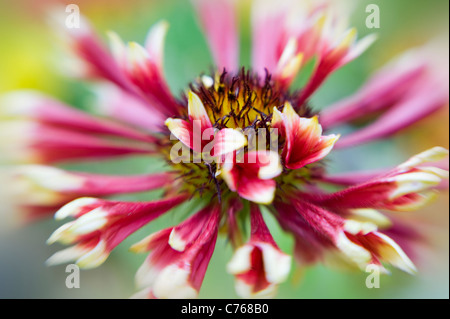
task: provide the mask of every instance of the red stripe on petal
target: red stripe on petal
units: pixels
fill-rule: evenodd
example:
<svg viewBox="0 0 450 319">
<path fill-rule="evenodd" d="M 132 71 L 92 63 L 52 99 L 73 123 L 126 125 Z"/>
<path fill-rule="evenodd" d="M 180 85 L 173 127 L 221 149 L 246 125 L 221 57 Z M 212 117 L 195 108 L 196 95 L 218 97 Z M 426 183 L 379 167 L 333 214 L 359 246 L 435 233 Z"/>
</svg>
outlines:
<svg viewBox="0 0 450 319">
<path fill-rule="evenodd" d="M 111 142 L 104 139 L 84 134 L 62 129 L 40 125 L 35 131 L 29 146 L 39 157 L 39 161 L 46 163 L 50 163 L 78 159 L 82 159 L 105 158 L 117 156 L 136 154 L 150 154 L 154 152 L 151 148 L 121 144 L 116 142 Z"/>
<path fill-rule="evenodd" d="M 250 209 L 251 231 L 251 241 L 259 241 L 263 242 L 268 243 L 276 247 L 277 247 L 264 220 L 260 211 L 257 205 L 252 204 Z"/>
<path fill-rule="evenodd" d="M 2 97 L 1 104 L 5 106 L 2 112 L 13 117 L 32 118 L 46 124 L 76 131 L 89 133 L 104 134 L 147 142 L 155 142 L 155 138 L 152 137 L 139 131 L 113 121 L 99 118 L 66 105 L 61 102 L 37 92 L 31 91 L 17 91 L 6 95 Z"/>
<path fill-rule="evenodd" d="M 102 196 L 114 194 L 130 193 L 153 190 L 167 185 L 173 181 L 173 175 L 169 173 L 164 173 L 135 176 L 110 176 L 106 175 L 84 174 L 80 173 L 79 175 L 86 179 L 82 189 L 75 191 L 90 196 Z"/>
<path fill-rule="evenodd" d="M 244 274 L 240 274 L 236 276 L 238 280 L 242 280 L 248 285 L 252 287 L 252 292 L 256 293 L 265 289 L 271 284 L 266 280 L 263 258 L 263 254 L 260 248 L 254 247 L 251 253 L 250 260 L 251 258 L 251 267 L 249 271 Z"/>
</svg>

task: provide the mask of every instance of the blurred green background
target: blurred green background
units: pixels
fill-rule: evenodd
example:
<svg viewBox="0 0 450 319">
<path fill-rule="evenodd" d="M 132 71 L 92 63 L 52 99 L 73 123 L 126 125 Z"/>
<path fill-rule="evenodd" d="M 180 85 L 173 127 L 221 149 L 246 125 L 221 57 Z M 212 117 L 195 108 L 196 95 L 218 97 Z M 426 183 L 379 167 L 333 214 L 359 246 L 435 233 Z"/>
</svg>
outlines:
<svg viewBox="0 0 450 319">
<path fill-rule="evenodd" d="M 192 79 L 204 71 L 210 71 L 212 59 L 189 2 L 185 0 L 151 1 L 128 0 L 52 1 L 0 0 L 0 94 L 11 90 L 27 88 L 39 89 L 79 108 L 90 109 L 92 101 L 91 85 L 66 77 L 57 65 L 60 59 L 57 40 L 43 18 L 45 10 L 54 3 L 78 4 L 83 14 L 89 18 L 102 36 L 109 30 L 114 30 L 125 40 L 143 42 L 150 26 L 162 18 L 171 23 L 165 49 L 165 70 L 168 81 L 175 94 L 183 90 Z M 118 247 L 103 266 L 95 270 L 81 271 L 81 289 L 66 289 L 65 284 L 65 266 L 46 268 L 44 261 L 63 246 L 46 246 L 45 240 L 62 223 L 49 220 L 20 227 L 0 226 L 0 298 L 127 298 L 135 292 L 134 274 L 146 256 L 128 252 L 128 247 L 150 233 L 178 222 L 186 215 L 188 207 L 181 207 L 134 234 Z M 382 277 L 380 289 L 366 289 L 365 283 L 366 274 L 340 272 L 320 266 L 305 270 L 300 274 L 293 270 L 290 280 L 280 286 L 278 298 L 449 298 L 449 277 L 448 194 L 443 194 L 439 200 L 420 212 L 414 213 L 406 217 L 415 222 L 418 229 L 430 235 L 430 245 L 420 252 L 417 262 L 420 272 L 415 277 L 393 270 L 392 275 Z M 379 5 L 381 14 L 381 28 L 376 30 L 380 39 L 360 58 L 335 73 L 313 98 L 312 104 L 317 110 L 355 91 L 374 70 L 405 49 L 424 44 L 440 35 L 448 39 L 448 1 L 373 0 L 357 2 L 351 22 L 363 36 L 374 31 L 365 28 L 366 4 L 373 3 Z M 443 111 L 387 141 L 378 142 L 344 151 L 334 152 L 331 156 L 330 171 L 340 171 L 393 166 L 403 161 L 411 155 L 436 145 L 448 147 L 448 111 Z M 200 294 L 200 298 L 236 298 L 232 277 L 225 272 L 225 266 L 232 254 L 231 247 L 220 237 Z M 144 157 L 103 163 L 88 163 L 65 167 L 103 173 L 128 174 L 157 171 L 163 166 Z M 249 67 L 251 42 L 248 14 L 245 10 L 241 15 L 241 63 Z M 291 252 L 292 238 L 282 233 L 271 217 L 265 214 L 271 229 L 282 250 Z M 144 194 L 119 197 L 127 200 L 152 199 L 159 195 L 157 191 Z M 2 210 L 9 210 L 7 201 L 1 200 Z M 449 50 L 447 41 L 443 47 Z"/>
</svg>

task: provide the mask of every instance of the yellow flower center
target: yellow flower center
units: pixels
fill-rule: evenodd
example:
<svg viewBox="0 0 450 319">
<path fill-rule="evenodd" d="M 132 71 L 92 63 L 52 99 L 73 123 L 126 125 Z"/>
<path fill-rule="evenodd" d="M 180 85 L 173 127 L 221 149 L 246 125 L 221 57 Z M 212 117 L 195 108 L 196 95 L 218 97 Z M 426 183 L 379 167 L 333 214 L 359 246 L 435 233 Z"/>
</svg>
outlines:
<svg viewBox="0 0 450 319">
<path fill-rule="evenodd" d="M 292 93 L 279 87 L 269 73 L 263 78 L 243 68 L 237 74 L 217 73 L 213 76 L 203 75 L 190 85 L 190 90 L 200 98 L 208 115 L 213 128 L 218 130 L 229 128 L 241 130 L 248 140 L 248 145 L 244 147 L 244 152 L 257 147 L 261 150 L 258 139 L 258 134 L 265 134 L 266 139 L 265 148 L 269 151 L 271 144 L 276 143 L 277 150 L 281 151 L 284 140 L 278 133 L 275 137 L 271 135 L 271 124 L 274 106 L 282 111 L 285 101 L 295 105 L 296 92 Z M 180 145 L 180 141 L 167 138 L 161 150 L 165 155 L 167 161 L 180 176 L 177 182 L 185 190 L 194 195 L 216 194 L 220 197 L 227 196 L 230 192 L 225 182 L 218 176 L 221 167 L 216 163 L 208 163 L 203 160 L 201 155 L 193 151 L 183 144 L 178 153 L 188 154 L 180 157 L 183 161 L 174 164 L 170 154 L 176 144 Z M 310 169 L 300 169 L 278 177 L 277 181 L 287 187 L 292 183 L 298 184 L 299 179 L 304 179 L 310 176 Z M 297 111 L 300 116 L 311 117 L 312 113 L 307 105 L 301 105 Z M 186 104 L 181 119 L 189 121 L 188 108 Z"/>
</svg>

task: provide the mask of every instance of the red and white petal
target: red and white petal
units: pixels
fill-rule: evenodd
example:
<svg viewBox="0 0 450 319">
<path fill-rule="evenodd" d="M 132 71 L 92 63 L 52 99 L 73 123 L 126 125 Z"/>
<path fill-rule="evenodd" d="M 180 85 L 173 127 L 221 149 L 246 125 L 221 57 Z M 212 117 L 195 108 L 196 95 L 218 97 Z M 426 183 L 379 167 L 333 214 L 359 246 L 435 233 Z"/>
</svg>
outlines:
<svg viewBox="0 0 450 319">
<path fill-rule="evenodd" d="M 308 199 L 322 206 L 329 207 L 336 209 L 352 209 L 363 208 L 384 209 L 396 211 L 404 211 L 416 209 L 424 205 L 435 197 L 434 189 L 440 185 L 443 179 L 448 179 L 448 171 L 432 166 L 421 166 L 423 163 L 441 159 L 447 156 L 448 151 L 442 148 L 438 147 L 424 152 L 413 157 L 389 172 L 364 183 L 357 185 L 335 193 L 317 196 L 312 196 Z"/>
<path fill-rule="evenodd" d="M 193 0 L 194 5 L 198 13 L 216 64 L 219 70 L 225 69 L 229 72 L 237 71 L 238 67 L 239 49 L 239 44 L 236 15 L 233 0 L 221 0 L 213 2 L 206 0 Z"/>
<path fill-rule="evenodd" d="M 90 251 L 89 247 L 84 247 L 77 245 L 75 245 L 57 252 L 47 259 L 46 264 L 49 266 L 58 265 L 60 264 L 73 262 L 80 258 L 86 254 Z"/>
<path fill-rule="evenodd" d="M 271 127 L 274 128 L 278 129 L 280 135 L 285 136 L 284 125 L 284 118 L 283 113 L 279 111 L 277 107 L 274 107 L 273 110 L 271 123 Z"/>
<path fill-rule="evenodd" d="M 66 28 L 65 23 L 67 17 L 63 13 L 64 9 L 54 11 L 51 17 L 52 21 L 55 25 L 55 30 L 61 30 L 61 41 L 66 42 L 70 50 L 69 54 L 75 55 L 78 60 L 71 61 L 70 66 L 76 65 L 78 69 L 74 70 L 78 75 L 89 78 L 103 78 L 115 84 L 126 92 L 133 94 L 137 94 L 137 90 L 124 73 L 120 66 L 104 46 L 102 42 L 86 18 L 81 16 L 80 28 Z M 82 72 L 80 75 L 80 68 Z"/>
<path fill-rule="evenodd" d="M 85 268 L 91 268 L 96 267 L 105 261 L 110 252 L 121 242 L 131 234 L 186 199 L 185 195 L 157 201 L 144 203 L 118 202 L 90 199 L 81 199 L 68 204 L 68 206 L 62 208 L 55 216 L 59 218 L 66 216 L 76 216 L 77 219 L 62 226 L 53 233 L 48 240 L 48 244 L 59 242 L 66 244 L 74 244 L 83 249 L 84 254 L 73 256 L 79 266 Z M 58 257 L 51 257 L 52 263 L 62 259 Z M 68 254 L 63 253 L 64 257 Z"/>
<path fill-rule="evenodd" d="M 205 229 L 203 229 L 208 219 L 211 212 L 210 207 L 206 207 L 191 217 L 172 229 L 169 239 L 169 245 L 174 249 L 181 252 L 185 250 L 187 245 L 193 242 L 200 234 Z"/>
<path fill-rule="evenodd" d="M 224 158 L 224 162 L 220 167 L 218 171 L 218 176 L 221 176 L 223 180 L 224 180 L 231 191 L 236 192 L 237 188 L 237 184 L 240 176 L 239 175 L 237 171 L 233 169 L 235 164 L 234 163 L 235 159 L 234 156 L 235 154 L 228 153 Z"/>
<path fill-rule="evenodd" d="M 201 153 L 203 150 L 213 138 L 215 133 L 208 115 L 201 99 L 194 93 L 191 90 L 189 93 L 188 104 L 189 122 L 181 119 L 175 119 L 171 118 L 167 119 L 165 123 L 171 133 L 185 145 L 197 152 Z M 223 133 L 220 137 L 224 137 Z"/>
<path fill-rule="evenodd" d="M 356 133 L 350 135 L 347 146 L 351 146 L 351 142 L 358 144 L 369 140 L 387 136 L 396 132 L 410 125 L 448 104 L 448 70 L 445 66 L 449 64 L 442 54 L 443 50 L 434 44 L 408 51 L 385 67 L 379 72 L 358 92 L 352 97 L 341 102 L 323 113 L 325 125 L 334 125 L 378 111 L 384 111 L 381 117 L 370 125 L 367 129 L 363 129 L 362 136 L 358 137 Z M 396 118 L 402 113 L 401 118 Z M 415 101 L 420 101 L 416 105 Z"/>
<path fill-rule="evenodd" d="M 389 237 L 379 232 L 370 232 L 366 234 L 358 234 L 353 236 L 347 235 L 355 242 L 356 242 L 367 250 L 371 252 L 375 257 L 387 263 L 408 273 L 413 274 L 417 273 L 417 269 L 413 263 L 396 242 L 395 242 Z"/>
<path fill-rule="evenodd" d="M 33 190 L 42 191 L 55 192 L 63 196 L 99 196 L 146 191 L 162 187 L 173 181 L 173 177 L 170 173 L 130 176 L 122 176 L 91 174 L 67 171 L 54 167 L 39 165 L 24 165 L 16 167 L 12 173 L 22 191 L 22 196 L 27 193 Z"/>
<path fill-rule="evenodd" d="M 242 251 L 237 251 L 233 258 L 227 266 L 228 272 L 233 274 L 236 276 L 235 285 L 235 290 L 239 297 L 244 298 L 272 298 L 275 296 L 277 289 L 277 285 L 272 283 L 268 282 L 264 275 L 264 262 L 262 259 L 262 254 L 259 248 L 250 247 L 248 251 L 240 250 Z M 248 270 L 242 267 L 244 263 L 248 264 Z M 237 261 L 238 258 L 243 259 L 242 261 Z M 237 264 L 241 262 L 241 266 Z M 240 273 L 241 270 L 244 273 Z"/>
<path fill-rule="evenodd" d="M 426 190 L 430 189 L 440 184 L 443 179 L 448 179 L 449 175 L 448 171 L 433 167 L 422 167 L 413 171 L 387 178 L 387 181 L 396 183 L 396 188 L 389 194 L 389 199 L 393 200 L 409 194 L 415 193 L 419 193 Z"/>
<path fill-rule="evenodd" d="M 161 272 L 156 279 L 152 290 L 155 297 L 161 299 L 194 299 L 198 297 L 198 292 L 192 285 L 189 281 L 191 273 L 190 269 L 185 269 L 175 264 L 165 267 Z"/>
<path fill-rule="evenodd" d="M 138 127 L 143 130 L 153 132 L 165 132 L 165 127 L 164 123 L 167 117 L 161 112 L 142 99 L 123 91 L 112 85 L 104 84 L 95 87 L 94 92 L 96 95 L 96 100 L 95 105 L 96 109 L 99 113 L 119 120 Z"/>
<path fill-rule="evenodd" d="M 170 234 L 173 228 L 168 228 L 152 234 L 132 246 L 130 250 L 137 253 L 141 253 L 151 251 L 145 262 L 141 265 L 136 274 L 135 281 L 138 288 L 151 287 L 161 271 L 165 267 L 178 261 L 182 253 L 172 248 L 169 243 Z"/>
<path fill-rule="evenodd" d="M 6 122 L 0 129 L 0 139 L 5 139 L 0 145 L 5 161 L 20 163 L 51 163 L 79 159 L 97 159 L 136 154 L 150 154 L 154 152 L 154 148 L 151 144 L 138 142 L 134 143 L 108 139 L 103 137 L 97 136 L 68 129 L 61 128 L 36 121 L 15 120 Z"/>
<path fill-rule="evenodd" d="M 293 232 L 305 246 L 309 244 L 320 247 L 321 254 L 318 258 L 309 252 L 306 246 L 300 253 L 300 257 L 306 257 L 306 261 L 315 261 L 320 260 L 340 266 L 356 266 L 364 271 L 367 265 L 376 264 L 384 274 L 388 272 L 380 263 L 385 262 L 409 273 L 413 273 L 417 270 L 413 264 L 397 243 L 387 236 L 378 231 L 379 226 L 388 229 L 392 226 L 391 221 L 373 210 L 350 210 L 349 219 L 345 220 L 341 213 L 345 205 L 335 205 L 327 210 L 308 202 L 303 199 L 292 199 L 294 205 L 292 209 L 288 204 L 276 203 L 278 217 L 283 228 Z M 331 213 L 332 208 L 336 210 L 340 215 Z M 309 225 L 313 233 L 305 227 Z M 296 250 L 301 248 L 296 246 Z M 323 207 L 328 205 L 319 205 Z"/>
<path fill-rule="evenodd" d="M 271 74 L 276 70 L 279 58 L 281 54 L 279 51 L 283 50 L 282 44 L 282 40 L 285 30 L 284 21 L 286 21 L 289 6 L 289 2 L 281 2 L 276 4 L 272 1 L 254 1 L 252 9 L 252 37 L 253 41 L 252 50 L 252 66 L 255 71 L 263 77 L 266 68 Z"/>
<path fill-rule="evenodd" d="M 302 105 L 333 71 L 357 57 L 374 41 L 375 37 L 371 35 L 356 43 L 356 31 L 352 29 L 346 30 L 345 21 L 342 16 L 334 13 L 332 3 L 319 1 L 314 3 L 289 1 L 275 4 L 271 1 L 256 1 L 253 9 L 252 24 L 254 43 L 252 53 L 252 63 L 255 70 L 263 76 L 265 68 L 277 77 L 281 84 L 285 86 L 289 84 L 301 66 L 301 55 L 306 62 L 316 56 L 317 60 L 313 74 L 308 83 L 302 90 L 297 104 Z"/>
<path fill-rule="evenodd" d="M 254 157 L 256 160 L 255 164 L 260 167 L 258 173 L 258 178 L 265 180 L 273 179 L 278 176 L 282 173 L 282 167 L 280 161 L 279 155 L 275 152 L 271 151 L 265 152 L 257 151 L 259 152 L 255 152 L 249 151 L 247 154 L 249 161 Z"/>
<path fill-rule="evenodd" d="M 297 75 L 300 70 L 302 66 L 304 55 L 303 53 L 297 53 L 297 41 L 295 38 L 291 38 L 286 45 L 280 58 L 278 62 L 276 70 L 274 75 L 284 88 L 288 88 L 291 83 Z"/>
<path fill-rule="evenodd" d="M 40 204 L 45 205 L 58 203 L 58 198 L 64 198 L 62 193 L 83 188 L 84 182 L 83 178 L 60 169 L 48 166 L 36 165 L 26 165 L 16 167 L 11 174 L 11 180 L 12 192 L 15 196 L 23 198 L 21 203 L 36 204 Z M 42 200 L 34 200 L 39 197 L 36 197 L 42 195 Z M 34 198 L 30 202 L 29 198 Z M 50 200 L 53 194 L 54 198 Z"/>
<path fill-rule="evenodd" d="M 352 209 L 365 208 L 382 209 L 396 211 L 405 211 L 419 208 L 433 198 L 433 192 L 429 192 L 428 189 L 441 182 L 433 176 L 430 180 L 420 182 L 417 179 L 413 178 L 408 181 L 405 180 L 403 186 L 399 186 L 394 178 L 374 180 L 374 181 L 351 187 L 345 190 L 324 196 L 320 196 L 317 200 L 313 198 L 310 199 L 319 205 L 326 207 L 330 207 L 338 209 Z"/>
<path fill-rule="evenodd" d="M 369 125 L 348 135 L 343 137 L 336 146 L 338 148 L 352 147 L 363 143 L 367 143 L 378 139 L 387 137 L 396 133 L 437 111 L 448 104 L 448 90 L 442 87 L 441 80 L 432 79 L 428 79 L 421 85 L 420 85 L 405 96 L 381 116 Z"/>
<path fill-rule="evenodd" d="M 127 47 L 118 34 L 112 31 L 108 31 L 107 34 L 109 41 L 109 45 L 111 53 L 118 65 L 120 67 L 124 70 L 126 69 L 127 59 Z"/>
<path fill-rule="evenodd" d="M 408 51 L 385 66 L 370 78 L 362 88 L 355 94 L 326 108 L 321 114 L 320 118 L 323 127 L 328 128 L 348 122 L 381 111 L 385 110 L 395 105 L 419 83 L 425 80 L 425 76 L 427 68 L 427 61 L 418 56 L 417 52 L 410 52 Z"/>
<path fill-rule="evenodd" d="M 345 232 L 352 234 L 361 234 L 365 235 L 371 232 L 373 232 L 377 231 L 378 227 L 376 224 L 370 221 L 358 221 L 353 219 L 348 219 L 345 221 L 344 228 Z"/>
<path fill-rule="evenodd" d="M 212 155 L 215 156 L 221 156 L 226 154 L 232 152 L 239 150 L 247 145 L 247 139 L 243 133 L 238 130 L 229 128 L 226 128 L 221 130 L 215 135 L 214 140 L 214 145 Z"/>
<path fill-rule="evenodd" d="M 195 126 L 196 125 L 194 121 L 198 121 L 200 125 L 198 125 L 201 131 L 202 132 L 207 129 L 212 127 L 212 125 L 207 112 L 200 98 L 194 92 L 190 91 L 188 94 L 188 108 L 189 118 L 192 123 L 193 121 Z"/>
<path fill-rule="evenodd" d="M 271 73 L 276 75 L 277 79 L 282 85 L 286 86 L 290 83 L 297 73 L 302 65 L 302 61 L 308 61 L 313 57 L 320 54 L 322 49 L 323 23 L 323 11 L 324 7 L 323 3 L 309 3 L 305 2 L 285 1 L 282 3 L 273 3 L 273 1 L 256 1 L 252 11 L 252 27 L 254 44 L 252 50 L 252 64 L 254 69 L 263 76 L 265 68 Z"/>
<path fill-rule="evenodd" d="M 303 118 L 299 116 L 292 107 L 290 103 L 286 102 L 284 107 L 282 117 L 284 126 L 286 143 L 283 152 L 285 166 L 292 169 L 297 169 L 322 159 L 330 152 L 339 137 L 338 135 L 322 136 L 322 129 L 317 117 L 309 118 Z"/>
<path fill-rule="evenodd" d="M 276 247 L 268 243 L 252 243 L 252 245 L 248 244 L 238 248 L 227 266 L 228 271 L 233 274 L 241 274 L 251 270 L 253 268 L 251 255 L 254 249 L 259 249 L 262 253 L 262 261 L 264 265 L 264 269 L 266 280 L 270 283 L 278 284 L 284 282 L 289 274 L 290 271 L 291 257 L 282 252 Z"/>
<path fill-rule="evenodd" d="M 145 103 L 150 104 L 153 110 L 166 116 L 171 116 L 179 114 L 177 103 L 175 99 L 171 94 L 170 90 L 165 80 L 163 70 L 163 48 L 165 36 L 169 25 L 163 21 L 156 24 L 150 29 L 146 42 L 145 48 L 134 42 L 130 43 L 126 46 L 117 34 L 110 32 L 109 35 L 111 45 L 111 49 L 120 70 L 125 76 L 127 81 L 131 83 L 133 89 L 124 91 Z"/>
<path fill-rule="evenodd" d="M 147 100 L 160 112 L 168 116 L 179 115 L 178 103 L 172 95 L 163 75 L 160 71 L 160 67 L 146 49 L 137 43 L 131 41 L 127 48 L 127 54 L 126 73 L 133 84 L 138 87 Z"/>
<path fill-rule="evenodd" d="M 217 225 L 212 229 L 207 229 L 204 235 L 199 236 L 196 243 L 182 255 L 177 263 L 169 265 L 162 270 L 156 279 L 153 285 L 153 293 L 156 298 L 174 299 L 187 298 L 196 298 L 199 292 L 211 257 L 214 250 L 215 244 L 217 237 Z"/>
<path fill-rule="evenodd" d="M 256 203 L 265 204 L 270 204 L 273 200 L 275 195 L 276 187 L 276 182 L 272 180 L 263 180 L 255 178 L 253 179 L 242 177 L 239 181 L 239 185 L 237 189 L 238 194 L 243 198 Z"/>
<path fill-rule="evenodd" d="M 319 57 L 319 61 L 312 75 L 307 84 L 303 89 L 297 101 L 297 105 L 302 105 L 320 86 L 328 77 L 333 72 L 354 59 L 363 53 L 376 39 L 376 35 L 370 35 L 357 42 L 356 39 L 357 34 L 355 29 L 351 29 L 346 31 L 336 45 L 333 45 L 322 53 Z"/>
<path fill-rule="evenodd" d="M 248 243 L 237 249 L 227 266 L 228 272 L 236 276 L 236 290 L 239 295 L 244 298 L 255 297 L 272 297 L 276 290 L 276 286 L 286 280 L 290 271 L 291 257 L 285 254 L 278 248 L 271 235 L 267 227 L 257 206 L 252 205 L 251 210 L 251 237 Z"/>
<path fill-rule="evenodd" d="M 432 162 L 437 162 L 443 160 L 448 157 L 449 151 L 442 147 L 434 147 L 415 155 L 408 160 L 404 163 L 398 166 L 399 169 L 410 169 L 420 165 Z M 448 170 L 448 161 L 446 169 Z"/>
<path fill-rule="evenodd" d="M 377 39 L 377 35 L 375 34 L 370 34 L 359 40 L 354 42 L 354 44 L 350 46 L 350 47 L 347 53 L 344 57 L 340 62 L 339 65 L 340 67 L 348 63 L 357 58 L 369 48 Z"/>
<path fill-rule="evenodd" d="M 100 206 L 80 216 L 74 221 L 69 223 L 69 227 L 66 228 L 67 224 L 62 226 L 53 233 L 49 238 L 47 242 L 48 244 L 52 244 L 58 241 L 65 243 L 65 244 L 72 243 L 77 240 L 84 235 L 100 230 L 109 222 L 109 215 L 107 210 L 105 210 Z"/>
<path fill-rule="evenodd" d="M 79 198 L 70 202 L 65 205 L 55 213 L 55 219 L 60 220 L 64 219 L 68 217 L 72 217 L 76 218 L 82 215 L 91 210 L 101 206 L 103 201 L 100 199 L 88 197 L 82 197 L 84 198 Z"/>
<path fill-rule="evenodd" d="M 377 233 L 377 227 L 374 223 L 368 222 L 359 222 L 355 220 L 346 220 L 340 216 L 317 206 L 299 200 L 294 202 L 294 208 L 289 208 L 287 204 L 277 203 L 278 217 L 283 228 L 294 233 L 296 237 L 296 258 L 303 265 L 308 265 L 318 261 L 322 261 L 332 266 L 338 267 L 366 269 L 367 265 L 372 264 L 378 264 L 384 272 L 386 272 L 380 263 L 383 257 L 372 247 L 368 245 L 364 245 L 356 238 L 371 238 L 372 234 Z M 389 262 L 392 260 L 388 258 L 384 261 Z"/>
<path fill-rule="evenodd" d="M 315 230 L 299 211 L 294 206 L 287 203 L 275 202 L 275 207 L 279 213 L 276 216 L 280 224 L 283 229 L 294 234 L 295 242 L 295 246 L 294 255 L 295 259 L 301 267 L 308 266 L 320 261 L 324 261 L 324 256 L 326 251 L 333 248 L 334 245 L 329 236 L 325 236 L 320 232 Z"/>
<path fill-rule="evenodd" d="M 100 196 L 125 193 L 131 193 L 154 190 L 168 185 L 173 182 L 174 176 L 170 173 L 161 173 L 144 175 L 126 176 L 113 176 L 93 174 L 80 173 L 77 175 L 84 179 L 84 183 L 83 188 L 76 191 L 77 192 L 86 194 L 90 194 L 90 196 Z"/>
<path fill-rule="evenodd" d="M 360 270 L 365 270 L 367 266 L 372 263 L 373 257 L 370 251 L 359 245 L 351 241 L 348 236 L 345 232 L 341 231 L 337 237 L 335 241 L 335 245 L 338 251 L 338 255 L 335 255 L 335 252 L 332 251 L 325 255 L 325 261 L 330 264 L 333 264 L 339 267 L 346 266 L 344 262 L 349 261 L 350 263 L 347 267 L 357 266 Z"/>
<path fill-rule="evenodd" d="M 75 245 L 57 252 L 47 259 L 46 264 L 50 266 L 71 262 L 76 262 L 79 267 L 86 269 L 91 269 L 99 266 L 105 262 L 109 255 L 110 251 L 107 247 L 106 242 L 97 238 L 93 238 L 89 240 Z"/>
<path fill-rule="evenodd" d="M 347 223 L 352 221 L 356 221 L 360 223 L 369 223 L 368 227 L 373 227 L 369 224 L 375 225 L 377 228 L 381 228 L 385 229 L 391 227 L 393 224 L 391 220 L 386 216 L 377 210 L 373 209 L 369 209 L 351 209 L 350 214 L 347 220 Z"/>
<path fill-rule="evenodd" d="M 194 150 L 198 152 L 201 152 L 201 148 L 196 148 L 194 149 L 194 145 L 198 145 L 194 143 L 194 132 L 191 123 L 181 119 L 176 119 L 170 118 L 165 121 L 165 124 L 173 136 L 185 145 Z M 197 138 L 202 135 L 196 134 Z"/>
<path fill-rule="evenodd" d="M 156 298 L 196 298 L 201 286 L 208 264 L 213 252 L 218 232 L 218 224 L 220 216 L 218 207 L 207 207 L 177 227 L 165 229 L 150 236 L 133 246 L 131 250 L 139 252 L 150 250 L 150 254 L 137 273 L 136 280 L 139 287 L 145 287 L 152 292 L 152 296 Z M 189 234 L 190 226 L 196 227 L 193 232 Z"/>
<path fill-rule="evenodd" d="M 109 256 L 110 252 L 110 248 L 107 245 L 106 241 L 102 240 L 98 240 L 100 241 L 95 246 L 82 256 L 76 260 L 77 265 L 81 268 L 88 269 L 96 268 L 104 263 Z"/>
<path fill-rule="evenodd" d="M 236 191 L 241 197 L 257 203 L 268 204 L 272 202 L 274 198 L 276 187 L 276 182 L 272 179 L 279 175 L 282 171 L 280 160 L 277 153 L 270 151 L 251 151 L 244 154 L 243 159 L 238 161 L 232 156 L 228 156 L 221 168 L 220 174 L 232 191 Z"/>
<path fill-rule="evenodd" d="M 169 24 L 165 21 L 161 21 L 154 25 L 149 31 L 145 42 L 145 46 L 150 56 L 158 68 L 160 73 L 163 74 L 163 69 L 164 45 L 165 39 L 169 26 Z"/>
</svg>

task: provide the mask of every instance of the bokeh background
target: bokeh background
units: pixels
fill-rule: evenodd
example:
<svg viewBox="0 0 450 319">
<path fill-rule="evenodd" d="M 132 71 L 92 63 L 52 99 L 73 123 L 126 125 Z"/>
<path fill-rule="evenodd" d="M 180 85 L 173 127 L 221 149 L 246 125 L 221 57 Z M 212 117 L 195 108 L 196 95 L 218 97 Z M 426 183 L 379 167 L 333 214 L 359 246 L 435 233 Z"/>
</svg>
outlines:
<svg viewBox="0 0 450 319">
<path fill-rule="evenodd" d="M 0 0 L 0 94 L 13 90 L 29 88 L 41 90 L 79 108 L 91 111 L 93 98 L 90 85 L 67 77 L 60 69 L 61 53 L 53 30 L 47 25 L 44 14 L 52 4 L 78 4 L 82 13 L 90 19 L 101 35 L 113 29 L 126 40 L 143 42 L 149 26 L 163 18 L 170 23 L 165 50 L 165 72 L 174 94 L 183 90 L 194 77 L 211 67 L 212 59 L 189 2 L 185 0 L 152 1 L 134 0 L 46 1 Z M 9 224 L 3 215 L 15 214 L 6 198 L 0 198 L 0 248 L 0 298 L 127 298 L 135 292 L 134 274 L 146 256 L 127 252 L 130 245 L 152 232 L 180 221 L 187 207 L 178 209 L 141 230 L 123 242 L 100 268 L 81 272 L 81 289 L 67 289 L 65 285 L 65 266 L 46 268 L 44 261 L 62 246 L 47 246 L 44 241 L 62 223 L 50 220 L 19 226 Z M 380 289 L 366 289 L 365 283 L 366 274 L 341 272 L 319 266 L 301 271 L 293 270 L 290 279 L 280 287 L 278 298 L 449 298 L 449 276 L 448 195 L 444 192 L 438 201 L 419 212 L 410 213 L 406 216 L 420 231 L 429 235 L 429 243 L 419 251 L 417 263 L 420 273 L 414 277 L 393 269 L 392 275 L 382 277 Z M 312 104 L 317 110 L 355 91 L 373 71 L 401 51 L 424 44 L 435 38 L 441 39 L 443 56 L 448 60 L 448 39 L 449 28 L 448 1 L 442 0 L 421 1 L 417 0 L 383 0 L 355 1 L 356 3 L 351 22 L 358 28 L 361 36 L 373 32 L 365 27 L 366 5 L 373 2 L 381 8 L 381 28 L 375 31 L 379 36 L 378 41 L 363 56 L 336 72 L 313 98 Z M 405 160 L 411 155 L 436 145 L 448 147 L 448 110 L 443 110 L 391 139 L 344 151 L 333 152 L 329 166 L 332 171 L 345 171 L 356 169 L 391 167 Z M 224 239 L 219 239 L 200 294 L 200 298 L 236 298 L 232 277 L 225 272 L 225 265 L 233 253 Z M 162 166 L 145 157 L 97 163 L 93 162 L 80 165 L 65 165 L 70 169 L 82 169 L 90 172 L 128 174 L 158 171 Z M 249 65 L 251 39 L 247 11 L 240 16 L 242 64 Z M 275 238 L 285 252 L 291 252 L 292 238 L 284 234 L 270 217 L 266 215 Z M 158 197 L 158 191 L 120 198 L 129 200 L 150 199 Z"/>
</svg>

